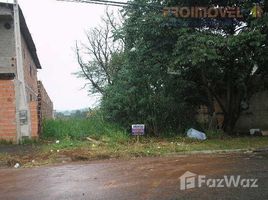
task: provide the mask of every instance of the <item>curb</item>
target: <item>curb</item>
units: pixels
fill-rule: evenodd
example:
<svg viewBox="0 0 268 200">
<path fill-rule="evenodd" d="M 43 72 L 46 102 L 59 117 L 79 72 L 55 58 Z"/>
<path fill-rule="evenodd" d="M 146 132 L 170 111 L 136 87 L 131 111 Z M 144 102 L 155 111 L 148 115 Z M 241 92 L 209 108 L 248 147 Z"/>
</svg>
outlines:
<svg viewBox="0 0 268 200">
<path fill-rule="evenodd" d="M 182 155 L 190 155 L 207 154 L 219 154 L 236 153 L 248 153 L 246 154 L 255 153 L 261 153 L 268 152 L 268 147 L 266 148 L 262 148 L 252 149 L 254 148 L 246 149 L 239 149 L 223 150 L 210 150 L 196 151 L 182 152 L 166 154 L 169 156 Z"/>
</svg>

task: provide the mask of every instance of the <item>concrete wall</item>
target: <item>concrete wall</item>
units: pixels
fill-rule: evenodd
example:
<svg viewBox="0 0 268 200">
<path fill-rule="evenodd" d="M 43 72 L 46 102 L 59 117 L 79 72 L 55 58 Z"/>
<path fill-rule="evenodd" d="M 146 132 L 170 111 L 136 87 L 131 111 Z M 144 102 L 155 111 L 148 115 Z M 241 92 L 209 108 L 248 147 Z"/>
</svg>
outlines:
<svg viewBox="0 0 268 200">
<path fill-rule="evenodd" d="M 258 128 L 262 130 L 268 130 L 268 91 L 263 91 L 265 92 L 260 92 L 252 96 L 250 100 L 249 107 L 249 109 L 245 111 L 244 110 L 242 114 L 236 125 L 236 130 L 243 132 L 247 132 L 250 130 L 248 129 L 253 129 Z"/>
<path fill-rule="evenodd" d="M 1 6 L 0 7 L 0 15 L 3 16 L 12 16 L 12 10 L 3 2 Z"/>
<path fill-rule="evenodd" d="M 268 89 L 267 91 L 259 92 L 252 96 L 249 102 L 249 109 L 245 111 L 242 112 L 240 117 L 236 124 L 235 131 L 239 132 L 248 133 L 250 129 L 260 129 L 263 131 L 268 131 Z M 209 121 L 208 111 L 206 106 L 201 106 L 198 111 L 197 118 L 197 120 L 201 123 L 207 124 Z M 221 129 L 224 121 L 224 116 L 221 110 L 219 105 L 215 102 L 215 111 L 217 114 L 217 127 Z"/>
<path fill-rule="evenodd" d="M 1 18 L 1 15 L 0 17 L 0 67 L 9 67 L 14 66 L 14 62 L 15 61 L 11 60 L 15 58 L 15 49 L 14 28 L 13 23 L 11 18 Z M 8 29 L 4 26 L 8 26 L 7 24 L 11 25 L 10 29 Z"/>
</svg>

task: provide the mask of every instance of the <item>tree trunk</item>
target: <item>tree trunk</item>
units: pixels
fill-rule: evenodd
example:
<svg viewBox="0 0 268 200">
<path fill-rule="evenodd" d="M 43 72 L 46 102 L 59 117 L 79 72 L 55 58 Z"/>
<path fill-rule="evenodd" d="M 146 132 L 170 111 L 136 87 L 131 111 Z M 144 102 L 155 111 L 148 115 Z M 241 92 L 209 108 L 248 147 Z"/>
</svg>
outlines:
<svg viewBox="0 0 268 200">
<path fill-rule="evenodd" d="M 230 135 L 234 135 L 235 133 L 234 129 L 235 129 L 236 124 L 240 116 L 241 112 L 240 106 L 241 102 L 241 95 L 236 90 L 232 89 L 229 92 L 230 96 L 229 97 L 229 102 L 227 103 L 228 107 L 226 109 L 227 111 L 224 116 L 224 123 L 223 128 L 226 133 Z"/>
<path fill-rule="evenodd" d="M 213 96 L 210 91 L 208 82 L 204 72 L 204 70 L 201 70 L 202 81 L 204 86 L 205 86 L 207 95 L 208 105 L 207 104 L 208 112 L 208 121 L 207 128 L 210 130 L 215 130 L 216 127 L 214 125 L 215 117 L 215 113 L 214 100 Z"/>
</svg>

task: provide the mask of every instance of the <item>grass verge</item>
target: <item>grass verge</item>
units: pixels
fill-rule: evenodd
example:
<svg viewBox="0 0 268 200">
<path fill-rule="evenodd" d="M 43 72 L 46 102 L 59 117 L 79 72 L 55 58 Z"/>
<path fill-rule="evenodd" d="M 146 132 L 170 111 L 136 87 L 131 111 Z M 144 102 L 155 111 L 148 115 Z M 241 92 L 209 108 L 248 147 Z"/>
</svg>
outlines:
<svg viewBox="0 0 268 200">
<path fill-rule="evenodd" d="M 204 141 L 198 141 L 183 137 L 154 138 L 152 137 L 142 137 L 139 143 L 128 133 L 116 125 L 105 122 L 99 113 L 88 119 L 49 120 L 44 123 L 42 138 L 38 141 L 25 141 L 19 145 L 10 145 L 7 143 L 0 144 L 0 166 L 5 166 L 13 167 L 17 162 L 26 167 L 39 166 L 54 163 L 58 163 L 75 161 L 96 160 L 100 159 L 119 158 L 147 157 L 164 156 L 172 154 L 185 153 L 195 151 L 225 150 L 236 149 L 250 149 L 268 147 L 268 137 L 247 137 L 235 138 L 229 137 L 220 132 L 207 132 L 208 140 Z"/>
<path fill-rule="evenodd" d="M 27 145 L 22 147 L 24 149 L 30 145 L 31 150 L 23 152 L 16 151 L 9 153 L 0 153 L 0 160 L 3 165 L 13 167 L 15 163 L 19 163 L 25 167 L 30 167 L 44 165 L 54 163 L 61 163 L 75 161 L 83 161 L 116 158 L 121 158 L 128 159 L 134 157 L 147 157 L 164 156 L 174 154 L 185 153 L 195 151 L 223 150 L 238 149 L 251 149 L 267 147 L 268 145 L 268 137 L 247 137 L 239 138 L 217 139 L 212 139 L 201 142 L 181 137 L 177 137 L 165 139 L 153 138 L 142 138 L 139 144 L 135 139 L 130 137 L 119 142 L 106 136 L 98 139 L 99 140 L 90 138 L 83 140 L 75 140 L 68 138 L 63 139 L 56 143 L 56 140 L 42 140 L 37 143 Z"/>
</svg>

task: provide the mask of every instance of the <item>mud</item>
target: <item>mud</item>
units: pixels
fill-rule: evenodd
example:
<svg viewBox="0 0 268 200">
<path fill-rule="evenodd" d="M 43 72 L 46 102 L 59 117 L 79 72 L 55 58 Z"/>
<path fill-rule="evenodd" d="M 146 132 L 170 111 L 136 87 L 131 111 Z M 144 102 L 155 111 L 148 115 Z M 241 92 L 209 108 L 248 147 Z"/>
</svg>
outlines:
<svg viewBox="0 0 268 200">
<path fill-rule="evenodd" d="M 10 154 L 23 155 L 31 153 L 39 150 L 39 147 L 34 145 L 0 145 L 0 153 L 6 153 Z"/>
<path fill-rule="evenodd" d="M 170 157 L 166 158 L 140 158 L 132 160 L 117 160 L 97 161 L 85 163 L 78 163 L 27 169 L 0 169 L 0 199 L 6 200 L 10 199 L 27 200 L 54 200 L 67 199 L 74 200 L 78 199 L 101 200 L 164 200 L 189 199 L 268 199 L 268 157 L 266 153 L 257 153 L 253 154 L 196 155 Z M 224 175 L 240 175 L 246 178 L 258 178 L 258 188 L 207 188 L 203 187 L 184 191 L 180 190 L 180 184 L 179 177 L 186 172 L 189 171 L 201 175 L 206 175 L 207 177 L 220 178 Z"/>
</svg>

